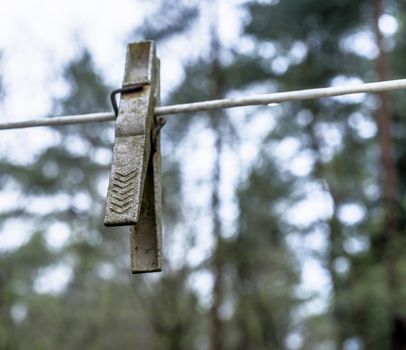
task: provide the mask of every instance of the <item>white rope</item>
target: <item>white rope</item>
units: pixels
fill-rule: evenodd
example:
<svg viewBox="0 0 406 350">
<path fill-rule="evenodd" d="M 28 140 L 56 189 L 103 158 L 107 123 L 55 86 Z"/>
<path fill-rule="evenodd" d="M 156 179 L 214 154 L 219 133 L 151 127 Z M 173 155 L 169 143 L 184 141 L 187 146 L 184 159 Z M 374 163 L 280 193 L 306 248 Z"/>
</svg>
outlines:
<svg viewBox="0 0 406 350">
<path fill-rule="evenodd" d="M 358 93 L 368 93 L 402 89 L 406 89 L 406 79 L 393 80 L 349 86 L 321 88 L 268 94 L 254 95 L 246 97 L 215 100 L 158 107 L 155 108 L 155 115 L 166 115 L 190 112 L 204 111 L 216 109 L 261 105 L 266 105 L 291 101 L 296 101 L 353 94 Z M 110 112 L 69 116 L 65 116 L 50 118 L 46 118 L 16 122 L 0 123 L 0 130 L 23 128 L 46 126 L 58 126 L 72 124 L 112 121 L 115 119 L 114 113 Z"/>
</svg>

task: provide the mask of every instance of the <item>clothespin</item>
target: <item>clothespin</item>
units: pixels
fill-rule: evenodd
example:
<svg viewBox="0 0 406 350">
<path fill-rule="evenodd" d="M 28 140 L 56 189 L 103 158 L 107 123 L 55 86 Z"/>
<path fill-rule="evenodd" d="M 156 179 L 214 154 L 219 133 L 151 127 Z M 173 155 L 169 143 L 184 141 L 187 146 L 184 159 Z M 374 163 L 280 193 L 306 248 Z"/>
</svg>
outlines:
<svg viewBox="0 0 406 350">
<path fill-rule="evenodd" d="M 104 224 L 108 226 L 130 225 L 131 241 L 131 265 L 133 273 L 153 272 L 162 270 L 161 248 L 161 198 L 160 165 L 160 151 L 159 130 L 165 121 L 154 117 L 154 107 L 159 104 L 160 95 L 159 78 L 159 61 L 156 56 L 154 43 L 151 41 L 129 44 L 127 49 L 126 64 L 122 88 L 112 92 L 112 101 L 116 114 L 115 138 L 113 153 L 113 160 L 107 196 Z M 118 109 L 115 98 L 116 93 L 121 93 L 120 106 Z"/>
</svg>

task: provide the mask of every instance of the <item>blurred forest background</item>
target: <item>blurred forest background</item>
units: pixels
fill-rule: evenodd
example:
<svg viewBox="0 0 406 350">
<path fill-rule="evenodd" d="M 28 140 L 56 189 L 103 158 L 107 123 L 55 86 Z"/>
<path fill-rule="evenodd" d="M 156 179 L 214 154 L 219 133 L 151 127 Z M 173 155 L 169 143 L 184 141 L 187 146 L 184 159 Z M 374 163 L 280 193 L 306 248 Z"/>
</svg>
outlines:
<svg viewBox="0 0 406 350">
<path fill-rule="evenodd" d="M 323 99 L 265 107 L 242 108 L 169 117 L 162 135 L 164 210 L 164 273 L 132 277 L 129 262 L 129 236 L 127 229 L 103 227 L 106 186 L 109 174 L 114 129 L 111 123 L 68 126 L 52 129 L 57 142 L 26 163 L 2 153 L 0 161 L 0 189 L 24 194 L 24 201 L 10 201 L 8 208 L 0 212 L 0 237 L 17 222 L 25 222 L 30 238 L 17 248 L 0 250 L 0 350 L 33 349 L 202 349 L 218 350 L 237 349 L 406 350 L 406 198 L 405 91 L 392 93 Z M 406 24 L 406 2 L 398 0 L 308 0 L 240 1 L 238 6 L 245 12 L 240 41 L 235 45 L 223 45 L 216 25 L 230 14 L 220 12 L 220 1 L 205 2 L 157 0 L 155 11 L 127 40 L 156 39 L 161 61 L 166 55 L 159 48 L 175 38 L 190 51 L 196 43 L 185 39 L 203 19 L 210 31 L 210 44 L 184 62 L 183 81 L 163 100 L 163 105 L 234 96 L 406 77 L 406 39 L 403 29 Z M 51 116 L 111 110 L 107 97 L 114 87 L 108 86 L 94 66 L 90 51 L 85 50 L 63 70 L 69 89 L 67 96 L 55 101 Z M 323 296 L 304 290 L 303 269 L 309 260 L 321 267 L 313 278 L 327 278 Z M 201 174 L 191 173 L 186 158 L 200 162 Z M 195 149 L 199 140 L 211 150 L 202 155 Z M 63 244 L 53 245 L 48 236 L 65 236 Z M 63 275 L 62 288 L 46 288 Z"/>
</svg>

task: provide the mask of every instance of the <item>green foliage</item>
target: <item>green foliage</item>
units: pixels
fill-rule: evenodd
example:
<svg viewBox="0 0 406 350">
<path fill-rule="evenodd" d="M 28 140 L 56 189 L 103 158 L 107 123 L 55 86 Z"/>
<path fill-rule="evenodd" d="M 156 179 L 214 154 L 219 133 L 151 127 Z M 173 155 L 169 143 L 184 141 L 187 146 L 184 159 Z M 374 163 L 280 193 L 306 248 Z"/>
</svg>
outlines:
<svg viewBox="0 0 406 350">
<path fill-rule="evenodd" d="M 348 340 L 357 339 L 363 348 L 374 349 L 391 349 L 392 317 L 389 313 L 390 298 L 386 266 L 388 257 L 385 253 L 387 245 L 383 218 L 384 204 L 379 199 L 379 195 L 371 195 L 371 187 L 380 188 L 379 157 L 375 139 L 361 135 L 355 120 L 374 120 L 374 107 L 364 101 L 360 103 L 326 99 L 285 106 L 269 139 L 283 139 L 287 137 L 294 137 L 301 140 L 302 151 L 309 151 L 313 159 L 313 168 L 307 177 L 308 181 L 322 181 L 325 191 L 332 199 L 333 209 L 331 217 L 309 227 L 309 232 L 318 227 L 326 233 L 329 245 L 322 257 L 330 277 L 332 288 L 330 309 L 333 329 L 330 340 L 334 342 L 337 349 L 341 349 Z M 272 5 L 253 3 L 248 4 L 251 16 L 246 28 L 247 33 L 256 40 L 258 46 L 272 43 L 276 49 L 271 61 L 283 56 L 287 63 L 287 68 L 280 73 L 273 65 L 264 66 L 264 80 L 273 79 L 281 89 L 296 89 L 302 87 L 327 86 L 337 77 L 361 77 L 367 80 L 376 75 L 373 61 L 346 47 L 345 41 L 359 31 L 372 31 L 372 1 L 334 1 L 326 2 L 313 0 L 297 2 L 286 0 Z M 367 210 L 364 218 L 359 222 L 348 224 L 340 216 L 341 210 L 350 203 L 356 203 Z M 395 76 L 404 69 L 399 60 L 403 45 L 401 38 L 391 54 L 392 68 Z M 296 42 L 301 42 L 307 49 L 301 61 L 292 61 L 290 53 Z M 403 129 L 399 105 L 403 99 L 395 99 L 395 124 Z M 359 252 L 351 248 L 360 241 L 370 242 Z M 350 266 L 340 273 L 336 266 L 343 259 Z M 314 335 L 308 334 L 309 339 L 304 339 L 304 345 L 313 344 Z M 334 146 L 329 135 L 338 134 L 338 144 Z M 399 269 L 403 264 L 398 260 L 398 277 L 402 280 L 402 273 Z M 403 173 L 399 167 L 400 183 L 403 187 Z M 401 22 L 402 12 L 393 12 Z M 403 147 L 398 142 L 398 151 L 403 155 Z"/>
<path fill-rule="evenodd" d="M 293 330 L 295 322 L 292 318 L 291 310 L 300 303 L 292 287 L 299 283 L 298 269 L 296 265 L 294 254 L 289 249 L 284 238 L 284 226 L 282 218 L 277 214 L 276 209 L 279 200 L 283 200 L 284 195 L 291 185 L 289 179 L 284 179 L 269 158 L 262 154 L 262 162 L 254 168 L 239 192 L 240 217 L 238 223 L 238 235 L 230 244 L 227 263 L 234 267 L 233 285 L 235 302 L 235 314 L 232 321 L 236 336 L 235 347 L 239 349 L 266 349 L 270 347 L 274 349 L 285 349 L 285 342 L 287 335 Z"/>
<path fill-rule="evenodd" d="M 112 125 L 96 123 L 54 128 L 55 144 L 40 153 L 28 164 L 18 164 L 5 161 L 0 163 L 2 184 L 17 189 L 28 198 L 41 198 L 48 208 L 45 213 L 34 211 L 23 205 L 1 214 L 3 223 L 15 220 L 30 220 L 33 229 L 26 227 L 29 240 L 16 249 L 0 254 L 1 271 L 0 280 L 0 349 L 110 349 L 114 347 L 193 349 L 195 342 L 194 329 L 198 328 L 195 294 L 188 288 L 185 274 L 177 274 L 155 281 L 141 276 L 133 277 L 129 274 L 129 230 L 119 228 L 107 229 L 103 226 L 105 195 L 103 188 L 109 174 L 114 130 Z M 104 84 L 100 74 L 96 71 L 90 54 L 85 50 L 79 58 L 66 67 L 64 76 L 70 90 L 65 98 L 55 102 L 52 115 L 78 114 L 104 111 L 111 108 L 108 101 L 110 87 Z M 62 291 L 41 290 L 40 280 L 46 278 L 48 284 L 53 282 L 47 274 L 61 268 L 67 283 Z M 68 237 L 62 247 L 53 247 L 48 240 L 49 232 L 57 223 L 62 232 L 68 230 Z M 171 298 L 162 304 L 162 310 L 156 310 L 161 292 L 156 295 L 153 290 L 159 291 L 168 283 L 178 287 Z M 167 175 L 173 174 L 170 188 L 176 193 L 177 169 L 173 167 Z M 176 212 L 176 205 L 168 205 L 170 215 Z M 190 336 L 179 338 L 179 330 L 183 333 L 190 330 Z M 179 315 L 176 322 L 169 322 L 175 314 Z M 184 294 L 177 293 L 183 285 Z M 163 169 L 172 168 L 169 162 Z M 176 214 L 170 217 L 176 222 Z M 177 298 L 178 303 L 171 303 Z M 163 24 L 159 30 L 165 29 Z"/>
<path fill-rule="evenodd" d="M 193 22 L 198 17 L 198 7 L 183 0 L 167 0 L 158 2 L 157 7 L 150 17 L 146 19 L 140 29 L 136 31 L 136 34 L 140 35 L 148 40 L 161 41 L 169 39 L 178 34 L 181 34 L 192 26 Z"/>
<path fill-rule="evenodd" d="M 392 298 L 387 280 L 388 238 L 385 232 L 379 166 L 379 153 L 374 132 L 375 101 L 369 98 L 355 100 L 330 98 L 283 105 L 266 111 L 275 123 L 261 144 L 261 149 L 250 166 L 240 169 L 233 199 L 238 214 L 232 234 L 226 231 L 221 209 L 225 202 L 222 197 L 226 167 L 223 161 L 227 150 L 238 152 L 250 122 L 235 123 L 220 111 L 171 118 L 165 127 L 163 137 L 164 218 L 167 268 L 160 277 L 129 276 L 128 248 L 129 239 L 127 230 L 103 228 L 104 194 L 101 190 L 109 174 L 113 136 L 113 125 L 97 124 L 53 128 L 56 143 L 39 154 L 28 164 L 0 161 L 0 182 L 2 186 L 16 188 L 28 198 L 42 198 L 51 207 L 47 213 L 37 212 L 22 204 L 0 215 L 2 226 L 13 219 L 31 224 L 28 240 L 15 250 L 0 252 L 0 349 L 109 349 L 113 348 L 180 349 L 291 349 L 288 342 L 298 335 L 300 349 L 349 349 L 352 341 L 367 349 L 391 349 L 391 335 L 393 331 Z M 285 90 L 326 86 L 349 77 L 370 80 L 376 75 L 373 59 L 347 47 L 354 34 L 371 31 L 372 15 L 371 2 L 364 0 L 282 0 L 269 2 L 249 1 L 244 5 L 246 20 L 241 37 L 252 44 L 253 49 L 243 51 L 241 47 L 221 47 L 212 24 L 210 47 L 205 54 L 185 65 L 185 79 L 168 99 L 172 103 L 190 102 L 226 96 L 239 89 L 248 93 L 256 88 Z M 109 110 L 107 97 L 110 90 L 94 67 L 90 53 L 85 51 L 66 68 L 64 77 L 69 86 L 68 96 L 56 102 L 52 114 L 74 114 Z M 202 129 L 214 138 L 213 173 L 209 180 L 207 208 L 187 207 L 195 194 L 183 185 L 191 174 L 184 174 L 185 155 L 193 154 L 186 143 L 197 131 Z M 200 4 L 160 1 L 155 13 L 136 34 L 151 39 L 168 40 L 193 29 L 203 12 Z M 399 226 L 398 252 L 403 253 L 404 246 L 406 190 L 403 104 L 403 91 L 393 95 L 396 152 L 399 182 L 398 205 L 402 215 Z M 301 267 L 309 256 L 318 260 L 330 279 L 330 292 L 323 308 L 311 309 L 314 296 L 301 293 Z M 213 246 L 202 261 L 193 265 L 189 261 L 175 262 L 173 245 L 177 232 L 186 232 L 181 249 L 190 250 L 204 230 L 195 223 L 203 211 Z M 326 215 L 306 224 L 296 223 L 288 214 L 299 202 L 313 197 L 316 191 L 325 194 Z M 65 288 L 58 292 L 42 292 L 38 286 L 40 277 L 61 265 L 72 273 Z M 403 56 L 406 42 L 400 31 L 392 39 L 390 61 L 394 76 L 404 74 Z M 310 165 L 307 172 L 295 172 L 287 156 L 275 153 L 286 139 L 298 144 L 292 157 L 303 156 Z M 53 248 L 46 238 L 55 222 L 70 232 L 63 247 Z M 303 242 L 316 233 L 322 233 L 324 246 L 319 249 L 294 251 L 292 240 Z M 208 274 L 213 285 L 207 297 L 190 281 L 201 278 L 201 274 Z M 403 27 L 405 4 L 392 0 L 390 10 Z M 406 287 L 401 283 L 396 315 L 406 315 Z M 397 276 L 406 276 L 406 262 L 402 255 L 394 265 Z M 363 213 L 353 222 L 342 213 L 354 207 Z M 246 115 L 251 120 L 265 109 L 252 109 Z"/>
</svg>

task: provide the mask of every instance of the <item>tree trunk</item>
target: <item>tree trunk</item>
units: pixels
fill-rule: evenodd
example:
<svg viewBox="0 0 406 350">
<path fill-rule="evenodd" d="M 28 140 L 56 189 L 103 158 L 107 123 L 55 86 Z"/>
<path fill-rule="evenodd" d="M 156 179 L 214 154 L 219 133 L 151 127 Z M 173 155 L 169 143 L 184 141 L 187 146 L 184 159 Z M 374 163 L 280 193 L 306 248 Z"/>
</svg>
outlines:
<svg viewBox="0 0 406 350">
<path fill-rule="evenodd" d="M 328 221 L 328 239 L 329 245 L 326 251 L 326 266 L 331 282 L 333 296 L 332 297 L 333 302 L 332 304 L 331 313 L 334 326 L 334 341 L 336 350 L 342 350 L 345 342 L 345 336 L 343 333 L 343 320 L 342 315 L 338 301 L 341 295 L 343 288 L 334 266 L 336 260 L 342 253 L 342 238 L 343 236 L 341 224 L 338 218 L 338 209 L 342 201 L 335 188 L 334 188 L 326 180 L 329 192 L 333 202 L 333 212 L 331 217 Z M 308 131 L 311 138 L 311 144 L 310 146 L 314 153 L 315 157 L 314 172 L 317 177 L 323 178 L 324 168 L 323 164 L 321 161 L 321 148 L 319 139 L 317 135 L 316 127 L 317 121 L 317 115 L 319 111 L 313 110 L 314 116 L 313 121 L 310 123 Z"/>
<path fill-rule="evenodd" d="M 221 220 L 219 212 L 219 206 L 220 202 L 219 195 L 221 168 L 220 159 L 222 151 L 222 144 L 221 135 L 218 129 L 215 129 L 216 137 L 216 143 L 215 150 L 216 154 L 213 178 L 213 184 L 211 208 L 212 214 L 213 235 L 215 240 L 215 245 L 212 262 L 212 269 L 214 280 L 212 295 L 212 304 L 210 312 L 211 320 L 211 350 L 223 350 L 223 325 L 220 316 L 220 309 L 222 301 L 222 287 L 223 281 L 221 249 Z M 213 118 L 217 118 L 215 115 Z"/>
<path fill-rule="evenodd" d="M 399 283 L 396 270 L 398 251 L 398 236 L 399 222 L 398 209 L 396 197 L 397 189 L 397 172 L 394 151 L 394 144 L 392 136 L 392 107 L 388 92 L 381 92 L 379 95 L 379 105 L 376 111 L 376 116 L 378 128 L 378 140 L 381 156 L 381 179 L 382 198 L 385 216 L 384 221 L 384 226 L 386 242 L 385 251 L 385 260 L 388 279 L 390 328 L 391 332 L 390 336 L 391 350 L 402 350 L 406 349 L 406 325 L 405 318 L 398 312 L 397 307 L 399 300 Z M 384 12 L 384 5 L 383 0 L 373 0 L 373 25 L 378 52 L 376 63 L 376 67 L 377 75 L 379 80 L 388 80 L 390 75 L 389 70 L 388 58 L 384 46 L 384 41 L 382 33 L 379 27 L 379 20 Z"/>
<path fill-rule="evenodd" d="M 220 308 L 222 303 L 223 293 L 223 266 L 221 253 L 222 237 L 221 231 L 222 229 L 220 213 L 220 193 L 221 171 L 221 158 L 223 146 L 222 123 L 222 116 L 223 112 L 220 110 L 210 112 L 210 124 L 215 135 L 215 157 L 213 173 L 211 202 L 212 224 L 213 235 L 215 243 L 211 266 L 214 279 L 212 294 L 212 304 L 210 312 L 211 332 L 211 350 L 222 350 L 224 337 L 223 330 L 223 323 L 220 316 Z M 218 98 L 222 95 L 224 88 L 220 64 L 220 46 L 215 23 L 211 31 L 211 70 L 210 74 L 211 86 L 211 99 Z"/>
</svg>

